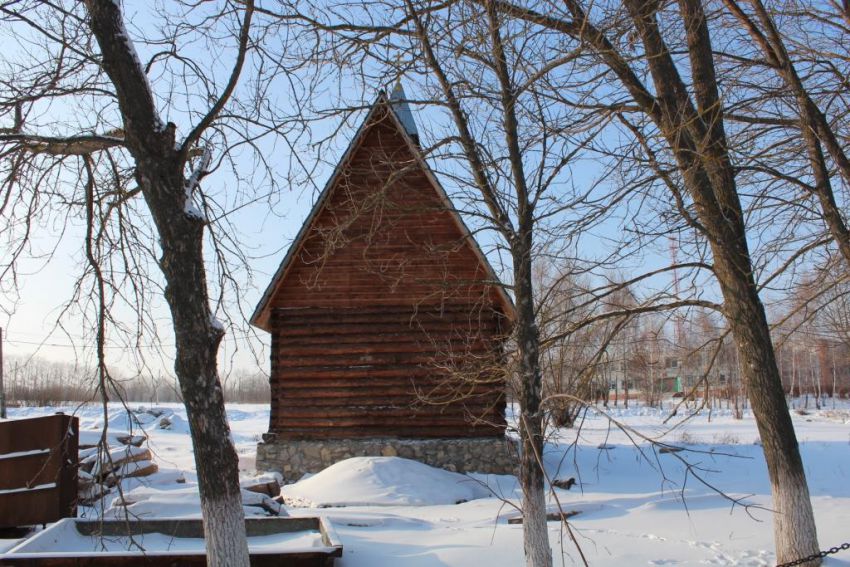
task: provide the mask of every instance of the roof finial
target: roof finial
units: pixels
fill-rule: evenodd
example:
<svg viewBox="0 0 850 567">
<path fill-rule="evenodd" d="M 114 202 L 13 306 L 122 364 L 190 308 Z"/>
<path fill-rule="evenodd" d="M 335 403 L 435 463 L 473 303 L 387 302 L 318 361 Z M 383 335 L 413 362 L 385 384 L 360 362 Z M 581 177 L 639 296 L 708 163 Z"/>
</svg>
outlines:
<svg viewBox="0 0 850 567">
<path fill-rule="evenodd" d="M 403 96 L 405 94 L 403 89 L 401 75 L 396 80 L 395 84 L 391 92 L 392 92 L 391 97 L 395 97 L 399 94 Z"/>
</svg>

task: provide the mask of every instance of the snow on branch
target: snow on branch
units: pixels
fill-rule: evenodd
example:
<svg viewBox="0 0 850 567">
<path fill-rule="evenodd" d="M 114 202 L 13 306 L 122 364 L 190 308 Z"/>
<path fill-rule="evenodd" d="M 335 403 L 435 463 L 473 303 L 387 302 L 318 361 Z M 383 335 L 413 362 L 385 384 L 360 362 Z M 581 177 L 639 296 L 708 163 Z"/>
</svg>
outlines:
<svg viewBox="0 0 850 567">
<path fill-rule="evenodd" d="M 120 5 L 112 0 L 86 0 L 86 7 L 89 15 L 88 22 L 100 48 L 101 54 L 101 65 L 115 88 L 116 98 L 122 114 L 124 127 L 127 131 L 127 139 L 131 141 L 152 140 L 168 132 L 157 111 L 152 88 L 129 34 L 124 24 L 124 19 Z"/>
<path fill-rule="evenodd" d="M 124 145 L 124 138 L 105 135 L 85 135 L 66 137 L 56 137 L 32 135 L 20 133 L 13 133 L 7 134 L 0 131 L 0 143 L 18 143 L 22 149 L 34 154 L 47 154 L 59 156 L 68 155 L 84 155 Z"/>
<path fill-rule="evenodd" d="M 151 118 L 153 122 L 152 126 L 156 130 L 161 132 L 165 130 L 165 125 L 156 111 L 153 101 L 153 90 L 143 64 L 142 64 L 134 45 L 124 24 L 122 10 L 119 2 L 113 0 L 114 7 L 118 14 L 114 21 L 114 28 L 113 30 L 115 39 L 124 43 L 126 49 L 126 53 L 130 56 L 134 66 L 136 75 L 142 79 L 146 88 L 146 95 L 151 98 Z"/>
<path fill-rule="evenodd" d="M 184 212 L 188 217 L 197 219 L 204 220 L 204 216 L 200 209 L 195 205 L 193 197 L 201 178 L 207 173 L 212 160 L 212 144 L 206 144 L 203 149 L 203 152 L 199 161 L 187 180 L 185 186 L 185 197 Z"/>
</svg>

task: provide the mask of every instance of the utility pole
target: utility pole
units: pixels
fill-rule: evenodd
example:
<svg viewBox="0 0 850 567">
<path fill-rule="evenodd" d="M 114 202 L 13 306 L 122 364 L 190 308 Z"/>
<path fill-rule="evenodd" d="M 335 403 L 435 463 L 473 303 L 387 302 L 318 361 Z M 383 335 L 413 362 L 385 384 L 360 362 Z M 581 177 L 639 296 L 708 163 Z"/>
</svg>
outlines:
<svg viewBox="0 0 850 567">
<path fill-rule="evenodd" d="M 6 406 L 6 400 L 4 380 L 3 369 L 3 330 L 0 326 L 0 419 L 4 419 L 7 417 Z"/>
</svg>

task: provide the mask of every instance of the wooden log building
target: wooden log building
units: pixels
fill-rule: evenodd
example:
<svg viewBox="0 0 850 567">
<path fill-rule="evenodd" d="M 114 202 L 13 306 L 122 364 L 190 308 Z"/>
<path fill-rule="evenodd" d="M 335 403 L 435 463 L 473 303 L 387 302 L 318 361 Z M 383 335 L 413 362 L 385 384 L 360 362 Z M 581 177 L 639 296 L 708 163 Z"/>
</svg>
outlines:
<svg viewBox="0 0 850 567">
<path fill-rule="evenodd" d="M 381 92 L 317 201 L 259 303 L 250 322 L 271 334 L 271 409 L 269 431 L 258 449 L 258 467 L 294 473 L 320 469 L 340 457 L 377 452 L 410 456 L 459 469 L 489 468 L 469 461 L 469 454 L 455 455 L 440 463 L 436 453 L 465 453 L 473 440 L 504 442 L 504 375 L 501 352 L 514 313 L 512 304 L 486 258 L 421 155 L 416 127 L 399 85 L 390 98 Z M 426 440 L 440 441 L 428 450 Z M 324 455 L 310 460 L 305 454 Z"/>
</svg>

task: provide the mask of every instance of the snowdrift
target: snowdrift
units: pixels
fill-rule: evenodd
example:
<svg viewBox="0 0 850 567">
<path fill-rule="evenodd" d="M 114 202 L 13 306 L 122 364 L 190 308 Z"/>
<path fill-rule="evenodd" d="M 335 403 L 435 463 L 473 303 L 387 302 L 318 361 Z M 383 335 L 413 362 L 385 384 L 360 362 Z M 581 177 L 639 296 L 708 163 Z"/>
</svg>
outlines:
<svg viewBox="0 0 850 567">
<path fill-rule="evenodd" d="M 478 481 L 468 476 L 432 467 L 419 462 L 398 457 L 355 457 L 337 463 L 319 473 L 283 488 L 282 493 L 286 503 L 293 506 L 317 507 L 368 506 L 420 506 L 453 504 L 491 496 L 490 491 Z"/>
</svg>

